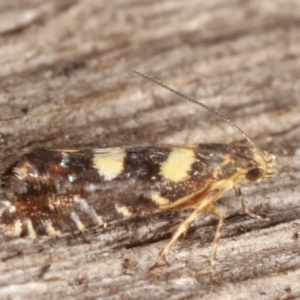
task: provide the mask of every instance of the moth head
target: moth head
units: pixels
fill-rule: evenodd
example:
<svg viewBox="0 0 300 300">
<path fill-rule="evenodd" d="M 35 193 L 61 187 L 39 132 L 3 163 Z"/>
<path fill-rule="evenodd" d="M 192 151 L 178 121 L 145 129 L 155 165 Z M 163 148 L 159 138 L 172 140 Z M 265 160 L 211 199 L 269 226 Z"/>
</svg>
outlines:
<svg viewBox="0 0 300 300">
<path fill-rule="evenodd" d="M 243 159 L 242 160 L 242 168 L 244 175 L 246 181 L 255 182 L 262 178 L 267 178 L 271 177 L 274 172 L 273 163 L 276 156 L 272 155 L 265 151 L 262 151 L 255 147 L 251 148 L 244 147 L 239 149 L 239 153 Z"/>
<path fill-rule="evenodd" d="M 251 178 L 255 178 L 256 174 L 256 172 L 260 172 L 260 174 L 259 178 L 267 178 L 271 177 L 274 172 L 273 161 L 274 163 L 275 157 L 275 156 L 265 151 L 262 151 L 257 148 L 253 149 L 254 156 L 254 160 L 258 163 L 260 167 L 259 169 L 260 171 L 251 170 L 251 168 L 247 173 L 247 179 L 251 181 Z M 255 182 L 258 179 L 254 179 Z"/>
</svg>

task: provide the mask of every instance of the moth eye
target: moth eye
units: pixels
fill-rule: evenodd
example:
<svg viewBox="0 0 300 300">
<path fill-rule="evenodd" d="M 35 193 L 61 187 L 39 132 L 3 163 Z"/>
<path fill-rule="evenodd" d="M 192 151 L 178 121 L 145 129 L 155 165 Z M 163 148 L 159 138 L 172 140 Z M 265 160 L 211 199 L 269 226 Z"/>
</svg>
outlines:
<svg viewBox="0 0 300 300">
<path fill-rule="evenodd" d="M 258 168 L 253 168 L 251 169 L 247 172 L 246 177 L 249 181 L 255 181 L 261 177 L 262 175 L 262 170 Z"/>
</svg>

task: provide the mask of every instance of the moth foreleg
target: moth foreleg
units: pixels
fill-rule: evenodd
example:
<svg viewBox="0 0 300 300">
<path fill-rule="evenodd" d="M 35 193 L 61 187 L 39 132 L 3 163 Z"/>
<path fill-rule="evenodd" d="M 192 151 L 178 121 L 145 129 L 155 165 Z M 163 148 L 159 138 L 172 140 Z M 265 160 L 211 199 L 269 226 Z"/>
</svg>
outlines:
<svg viewBox="0 0 300 300">
<path fill-rule="evenodd" d="M 261 216 L 254 213 L 250 211 L 245 202 L 244 201 L 241 191 L 242 190 L 238 187 L 236 186 L 234 187 L 235 191 L 235 194 L 239 201 L 242 207 L 242 208 L 245 212 L 246 213 L 253 218 L 264 221 L 268 221 L 272 220 L 270 218 Z"/>
</svg>

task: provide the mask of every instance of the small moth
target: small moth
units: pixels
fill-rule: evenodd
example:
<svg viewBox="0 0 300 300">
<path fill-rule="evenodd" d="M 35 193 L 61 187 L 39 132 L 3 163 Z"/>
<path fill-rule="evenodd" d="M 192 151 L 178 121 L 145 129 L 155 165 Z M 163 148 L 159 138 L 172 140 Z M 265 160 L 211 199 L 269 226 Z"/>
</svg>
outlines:
<svg viewBox="0 0 300 300">
<path fill-rule="evenodd" d="M 189 97 L 174 90 L 148 75 L 136 72 L 178 95 L 201 106 L 220 117 L 247 139 L 248 146 L 232 146 L 225 144 L 200 144 L 184 146 L 136 146 L 82 150 L 37 148 L 21 157 L 4 171 L 1 176 L 0 215 L 0 228 L 2 233 L 8 236 L 26 236 L 34 238 L 40 235 L 54 236 L 72 230 L 82 231 L 91 226 L 106 226 L 107 222 L 118 219 L 132 217 L 151 212 L 156 213 L 168 210 L 180 210 L 193 209 L 188 218 L 179 225 L 172 238 L 160 254 L 162 260 L 173 245 L 188 229 L 192 222 L 204 212 L 215 215 L 219 220 L 213 243 L 211 259 L 212 275 L 219 281 L 216 269 L 216 252 L 226 215 L 214 205 L 228 190 L 233 189 L 245 212 L 252 217 L 266 221 L 270 219 L 252 213 L 247 207 L 243 199 L 240 187 L 244 182 L 256 182 L 263 178 L 269 178 L 274 173 L 273 164 L 274 156 L 257 148 L 251 139 L 225 116 L 219 112 Z"/>
</svg>

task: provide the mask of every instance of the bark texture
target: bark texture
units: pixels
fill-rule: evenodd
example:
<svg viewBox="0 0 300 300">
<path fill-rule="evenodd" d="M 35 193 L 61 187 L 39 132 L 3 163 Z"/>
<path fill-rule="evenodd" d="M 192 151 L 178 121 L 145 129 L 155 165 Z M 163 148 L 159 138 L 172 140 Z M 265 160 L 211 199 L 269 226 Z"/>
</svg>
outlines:
<svg viewBox="0 0 300 300">
<path fill-rule="evenodd" d="M 76 233 L 34 240 L 0 238 L 0 299 L 7 299 L 229 299 L 295 299 L 300 297 L 299 212 L 300 184 L 300 2 L 296 0 L 214 0 L 167 1 L 151 0 L 76 1 L 0 0 L 0 119 L 1 171 L 19 156 L 36 146 L 64 148 L 82 148 L 148 144 L 184 144 L 212 142 L 240 142 L 244 139 L 223 121 L 134 74 L 132 70 L 139 70 L 153 75 L 178 90 L 190 95 L 219 110 L 229 117 L 239 126 L 262 148 L 276 155 L 276 173 L 273 178 L 256 186 L 243 187 L 244 197 L 253 211 L 272 218 L 272 222 L 260 222 L 245 215 L 231 193 L 218 204 L 228 215 L 222 239 L 218 251 L 218 269 L 224 281 L 224 286 L 217 285 L 210 277 L 211 242 L 215 233 L 216 219 L 209 216 L 200 217 L 186 236 L 176 244 L 167 258 L 168 264 L 158 269 L 152 269 L 159 252 L 166 244 L 171 235 L 170 228 L 188 216 L 189 212 L 148 215 L 142 218 L 111 223 L 106 229 L 90 229 L 83 236 Z"/>
</svg>

